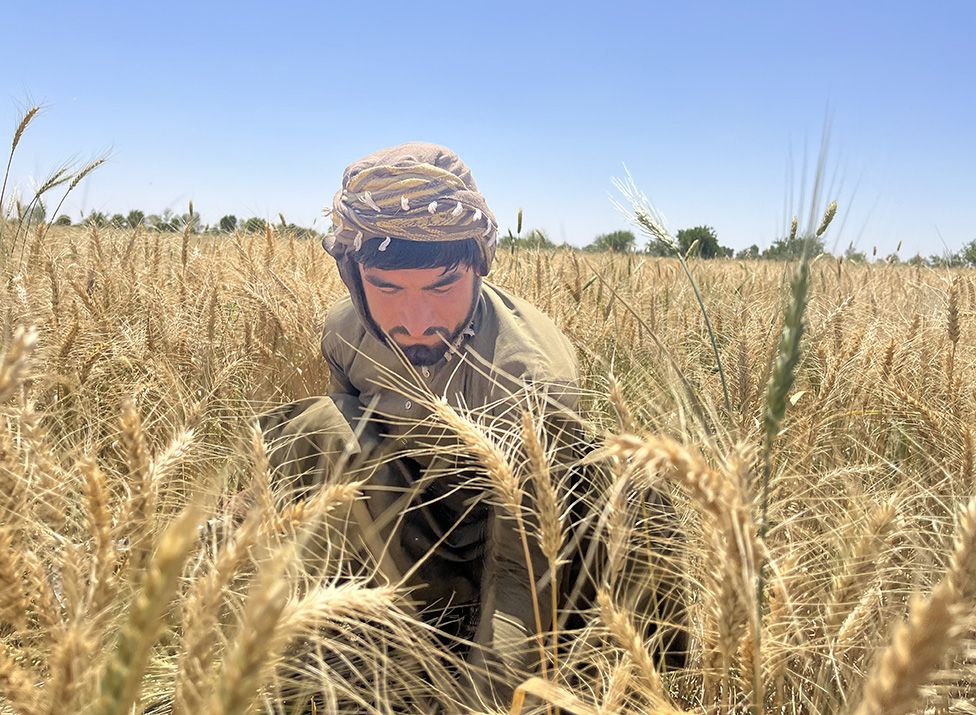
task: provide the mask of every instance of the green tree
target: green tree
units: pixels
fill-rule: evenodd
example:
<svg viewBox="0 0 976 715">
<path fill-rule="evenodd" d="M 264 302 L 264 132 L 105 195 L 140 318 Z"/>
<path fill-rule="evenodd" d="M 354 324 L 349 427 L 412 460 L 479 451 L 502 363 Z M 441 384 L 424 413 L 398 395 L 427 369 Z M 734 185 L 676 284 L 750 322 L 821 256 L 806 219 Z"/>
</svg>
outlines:
<svg viewBox="0 0 976 715">
<path fill-rule="evenodd" d="M 673 257 L 675 253 L 675 249 L 667 243 L 655 238 L 647 243 L 644 249 L 644 253 L 650 256 L 659 257 Z"/>
<path fill-rule="evenodd" d="M 35 201 L 30 213 L 29 222 L 36 225 L 45 221 L 47 214 L 47 210 L 45 204 L 42 200 L 39 199 Z"/>
<path fill-rule="evenodd" d="M 760 255 L 760 250 L 756 244 L 751 244 L 748 248 L 738 251 L 735 255 L 735 259 L 758 259 Z"/>
<path fill-rule="evenodd" d="M 933 254 L 928 260 L 929 267 L 942 267 L 946 268 L 959 267 L 966 265 L 966 261 L 962 252 L 951 252 L 947 251 L 940 255 Z"/>
<path fill-rule="evenodd" d="M 506 248 L 512 251 L 523 248 L 530 249 L 541 249 L 550 251 L 556 248 L 556 244 L 549 238 L 549 234 L 540 228 L 534 228 L 524 235 L 520 234 L 514 234 L 510 228 L 507 235 L 501 237 L 498 242 L 499 248 Z"/>
<path fill-rule="evenodd" d="M 132 229 L 144 224 L 146 216 L 141 210 L 130 210 L 126 217 L 126 224 Z"/>
<path fill-rule="evenodd" d="M 695 249 L 695 255 L 705 259 L 720 257 L 732 257 L 732 249 L 720 245 L 714 228 L 707 226 L 699 226 L 678 231 L 676 239 L 682 254 L 687 255 L 692 246 L 697 245 Z"/>
<path fill-rule="evenodd" d="M 257 233 L 266 231 L 268 224 L 266 220 L 258 217 L 251 217 L 246 220 L 243 225 L 243 233 Z"/>
<path fill-rule="evenodd" d="M 203 227 L 200 214 L 196 212 L 184 213 L 173 218 L 172 222 L 174 230 L 182 231 L 188 228 L 190 233 L 200 233 Z"/>
<path fill-rule="evenodd" d="M 235 231 L 237 227 L 238 221 L 237 217 L 233 215 L 224 215 L 219 221 L 219 230 L 226 233 L 231 233 Z"/>
<path fill-rule="evenodd" d="M 963 261 L 970 266 L 976 266 L 976 238 L 962 247 L 960 254 Z"/>
<path fill-rule="evenodd" d="M 596 237 L 592 243 L 586 246 L 584 250 L 595 252 L 630 253 L 634 251 L 636 243 L 636 239 L 633 233 L 628 230 L 619 230 L 610 233 L 602 234 Z"/>
<path fill-rule="evenodd" d="M 159 231 L 168 232 L 176 230 L 174 222 L 176 218 L 172 209 L 167 208 L 159 215 L 150 215 L 146 220 L 147 225 Z"/>
<path fill-rule="evenodd" d="M 531 229 L 525 235 L 517 234 L 512 234 L 510 229 L 507 235 L 502 237 L 499 241 L 499 246 L 504 249 L 514 250 L 519 249 L 541 249 L 550 250 L 555 249 L 555 245 L 548 236 L 547 232 L 542 229 Z"/>
<path fill-rule="evenodd" d="M 795 235 L 774 241 L 769 247 L 762 252 L 762 258 L 781 260 L 793 260 L 798 259 L 803 255 L 805 248 L 811 257 L 824 253 L 824 247 L 822 239 L 812 236 L 807 238 Z"/>
<path fill-rule="evenodd" d="M 117 213 L 112 216 L 110 220 L 112 226 L 116 228 L 123 228 L 127 225 L 125 217 L 121 214 Z"/>
<path fill-rule="evenodd" d="M 541 229 L 531 229 L 522 239 L 522 243 L 523 247 L 531 249 L 554 249 L 555 245 L 550 239 L 547 233 Z"/>
<path fill-rule="evenodd" d="M 87 217 L 83 223 L 100 227 L 104 227 L 108 225 L 109 221 L 108 217 L 102 212 L 95 211 L 93 210 Z"/>
<path fill-rule="evenodd" d="M 66 214 L 60 214 L 54 222 L 55 225 L 62 226 L 71 226 L 71 221 L 70 217 Z"/>
</svg>

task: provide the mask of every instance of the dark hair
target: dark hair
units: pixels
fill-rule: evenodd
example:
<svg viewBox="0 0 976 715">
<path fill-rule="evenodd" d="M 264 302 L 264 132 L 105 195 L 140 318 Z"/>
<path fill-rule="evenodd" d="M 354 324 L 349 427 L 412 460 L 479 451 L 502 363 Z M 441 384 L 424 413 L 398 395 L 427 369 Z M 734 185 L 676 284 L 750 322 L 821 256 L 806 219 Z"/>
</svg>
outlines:
<svg viewBox="0 0 976 715">
<path fill-rule="evenodd" d="M 353 259 L 364 267 L 384 270 L 444 268 L 445 272 L 453 270 L 462 264 L 477 269 L 482 259 L 479 247 L 473 238 L 453 241 L 420 241 L 392 238 L 384 250 L 380 250 L 380 246 L 386 241 L 386 237 L 375 237 L 364 241 L 361 250 L 352 253 Z"/>
</svg>

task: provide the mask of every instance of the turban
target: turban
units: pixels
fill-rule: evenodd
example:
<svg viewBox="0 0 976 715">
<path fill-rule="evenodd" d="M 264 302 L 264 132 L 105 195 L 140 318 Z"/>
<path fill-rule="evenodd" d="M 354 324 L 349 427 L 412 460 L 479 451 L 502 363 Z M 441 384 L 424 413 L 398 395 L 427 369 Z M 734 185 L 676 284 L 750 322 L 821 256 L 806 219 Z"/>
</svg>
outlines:
<svg viewBox="0 0 976 715">
<path fill-rule="evenodd" d="M 373 238 L 394 238 L 418 241 L 451 241 L 474 239 L 480 249 L 482 262 L 478 273 L 486 275 L 495 254 L 497 231 L 495 218 L 477 187 L 469 169 L 453 151 L 442 146 L 420 142 L 412 142 L 377 151 L 353 163 L 344 170 L 341 189 L 334 196 L 330 212 L 334 231 L 325 237 L 322 245 L 340 264 L 352 258 L 366 240 Z M 385 240 L 378 250 L 385 250 Z"/>
</svg>

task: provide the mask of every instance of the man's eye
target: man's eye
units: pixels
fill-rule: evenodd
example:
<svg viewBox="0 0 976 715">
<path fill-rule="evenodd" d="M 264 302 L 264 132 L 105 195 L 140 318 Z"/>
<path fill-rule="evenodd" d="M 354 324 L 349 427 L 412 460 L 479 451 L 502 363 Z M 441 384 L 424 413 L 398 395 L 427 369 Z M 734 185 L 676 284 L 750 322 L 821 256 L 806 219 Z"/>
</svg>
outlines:
<svg viewBox="0 0 976 715">
<path fill-rule="evenodd" d="M 431 288 L 427 290 L 436 295 L 441 295 L 446 294 L 450 292 L 453 286 L 446 286 L 448 287 L 436 288 Z"/>
<path fill-rule="evenodd" d="M 382 287 L 377 289 L 384 294 L 391 295 L 396 293 L 400 290 L 397 288 L 390 288 Z"/>
</svg>

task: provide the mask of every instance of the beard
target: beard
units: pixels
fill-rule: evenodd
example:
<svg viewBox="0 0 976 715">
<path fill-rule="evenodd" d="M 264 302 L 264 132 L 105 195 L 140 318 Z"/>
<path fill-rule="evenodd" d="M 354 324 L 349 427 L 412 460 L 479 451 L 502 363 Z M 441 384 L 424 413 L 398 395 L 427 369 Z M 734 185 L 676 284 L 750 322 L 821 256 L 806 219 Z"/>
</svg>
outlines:
<svg viewBox="0 0 976 715">
<path fill-rule="evenodd" d="M 409 336 L 409 331 L 403 326 L 393 327 L 385 336 L 388 342 L 393 344 L 396 350 L 402 352 L 409 363 L 416 367 L 422 367 L 434 365 L 442 359 L 451 347 L 458 339 L 466 327 L 472 323 L 479 302 L 478 298 L 481 288 L 481 281 L 479 277 L 474 282 L 472 300 L 466 317 L 451 330 L 442 326 L 428 328 L 423 334 L 429 336 L 436 335 L 440 337 L 440 342 L 433 345 L 403 345 L 395 339 L 398 335 Z"/>
<path fill-rule="evenodd" d="M 442 359 L 448 349 L 447 345 L 432 346 L 414 345 L 400 348 L 411 365 L 419 367 L 433 365 Z"/>
<path fill-rule="evenodd" d="M 397 342 L 392 336 L 398 333 L 396 327 L 392 332 L 391 339 L 402 352 L 410 364 L 417 367 L 429 366 L 435 364 L 443 358 L 449 348 L 461 334 L 465 322 L 458 326 L 451 334 L 444 328 L 429 328 L 424 334 L 440 336 L 441 342 L 434 345 L 414 345 L 404 346 Z"/>
</svg>

